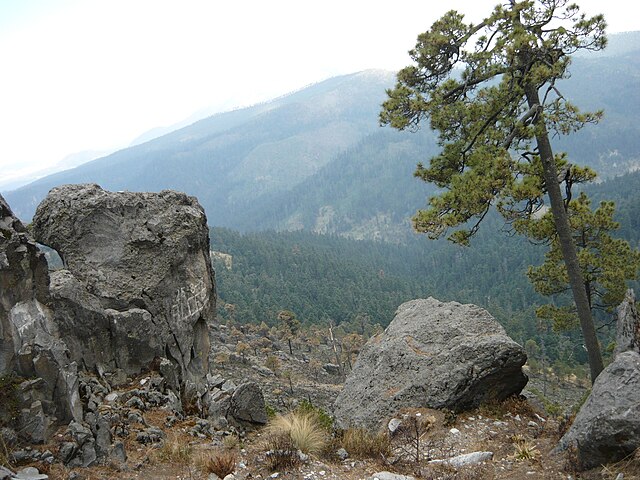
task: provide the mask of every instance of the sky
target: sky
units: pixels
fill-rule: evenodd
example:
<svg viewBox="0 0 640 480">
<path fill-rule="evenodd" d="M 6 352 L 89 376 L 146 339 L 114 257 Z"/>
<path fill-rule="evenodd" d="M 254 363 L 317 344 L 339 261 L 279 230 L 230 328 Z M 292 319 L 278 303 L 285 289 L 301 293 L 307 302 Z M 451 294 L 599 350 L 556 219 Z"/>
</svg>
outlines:
<svg viewBox="0 0 640 480">
<path fill-rule="evenodd" d="M 84 151 L 107 152 L 128 146 L 135 138 L 153 128 L 172 125 L 205 110 L 223 111 L 268 100 L 333 76 L 374 68 L 396 71 L 410 63 L 407 51 L 414 46 L 417 35 L 425 30 L 449 8 L 463 12 L 470 21 L 479 22 L 499 0 L 233 0 L 0 0 L 0 189 L 26 176 L 40 174 L 47 168 L 60 168 L 60 162 L 71 154 Z M 630 0 L 577 0 L 586 14 L 604 13 L 611 32 L 640 30 L 640 18 L 630 14 L 635 3 Z"/>
</svg>

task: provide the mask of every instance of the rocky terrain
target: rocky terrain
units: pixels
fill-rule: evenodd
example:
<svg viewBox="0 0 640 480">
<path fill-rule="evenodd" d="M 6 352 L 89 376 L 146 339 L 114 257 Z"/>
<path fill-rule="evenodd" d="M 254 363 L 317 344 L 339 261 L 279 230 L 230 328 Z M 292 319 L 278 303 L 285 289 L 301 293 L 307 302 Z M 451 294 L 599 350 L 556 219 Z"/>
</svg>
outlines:
<svg viewBox="0 0 640 480">
<path fill-rule="evenodd" d="M 215 321 L 216 300 L 206 218 L 196 199 L 174 192 L 151 194 L 105 192 L 95 184 L 55 188 L 38 208 L 32 231 L 38 241 L 59 251 L 64 267 L 51 273 L 32 235 L 0 197 L 0 479 L 244 479 L 253 478 L 410 480 L 414 478 L 470 479 L 579 478 L 638 478 L 640 363 L 640 323 L 631 291 L 619 309 L 616 357 L 598 379 L 575 419 L 545 411 L 542 404 L 519 395 L 527 383 L 525 351 L 508 337 L 487 311 L 478 307 L 428 298 L 402 304 L 388 328 L 370 338 L 353 364 L 357 346 L 339 355 L 333 330 L 315 337 L 288 329 L 287 334 L 265 325 L 219 324 Z M 346 347 L 348 338 L 336 339 Z"/>
</svg>

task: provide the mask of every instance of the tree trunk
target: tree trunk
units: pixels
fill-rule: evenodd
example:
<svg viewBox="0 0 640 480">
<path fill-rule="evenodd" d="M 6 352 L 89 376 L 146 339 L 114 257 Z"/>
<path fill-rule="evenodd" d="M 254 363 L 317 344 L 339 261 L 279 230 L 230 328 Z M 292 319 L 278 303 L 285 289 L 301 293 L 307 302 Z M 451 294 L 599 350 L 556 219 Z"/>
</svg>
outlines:
<svg viewBox="0 0 640 480">
<path fill-rule="evenodd" d="M 525 92 L 529 108 L 538 107 L 538 113 L 534 118 L 534 123 L 537 128 L 536 141 L 543 169 L 544 179 L 550 201 L 552 213 L 563 258 L 567 271 L 588 355 L 592 384 L 604 368 L 599 343 L 597 337 L 585 286 L 568 218 L 558 180 L 556 167 L 553 152 L 542 113 L 542 108 L 536 87 L 532 85 L 525 85 Z"/>
</svg>

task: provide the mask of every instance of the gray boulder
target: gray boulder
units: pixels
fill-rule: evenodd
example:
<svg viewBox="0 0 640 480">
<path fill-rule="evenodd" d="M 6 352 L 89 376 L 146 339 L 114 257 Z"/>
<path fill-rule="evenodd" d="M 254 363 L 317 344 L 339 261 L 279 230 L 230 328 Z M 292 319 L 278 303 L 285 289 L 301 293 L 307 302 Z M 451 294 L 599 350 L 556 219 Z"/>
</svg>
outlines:
<svg viewBox="0 0 640 480">
<path fill-rule="evenodd" d="M 446 408 L 458 411 L 474 407 L 486 401 L 499 400 L 520 392 L 528 380 L 521 368 L 527 359 L 523 348 L 507 336 L 504 330 L 487 311 L 474 305 L 463 305 L 456 302 L 443 303 L 433 298 L 408 301 L 399 307 L 393 320 L 383 333 L 370 339 L 361 352 L 354 367 L 334 405 L 334 411 L 338 425 L 344 428 L 353 426 L 376 429 L 389 417 L 404 408 Z"/>
<path fill-rule="evenodd" d="M 229 415 L 242 424 L 261 425 L 266 424 L 268 419 L 267 417 L 266 408 L 262 391 L 258 384 L 254 382 L 248 382 L 242 384 L 236 388 L 231 397 Z"/>
<path fill-rule="evenodd" d="M 626 293 L 623 302 L 617 307 L 617 324 L 616 347 L 614 351 L 614 355 L 627 351 L 634 351 L 640 354 L 640 317 L 637 312 L 635 295 L 633 289 L 628 289 Z"/>
<path fill-rule="evenodd" d="M 618 309 L 618 346 L 614 360 L 600 373 L 593 385 L 591 393 L 581 408 L 567 433 L 561 438 L 557 450 L 564 450 L 570 447 L 576 448 L 580 467 L 586 469 L 623 459 L 640 447 L 640 354 L 637 350 L 640 339 L 640 319 L 635 308 L 635 298 L 632 291 L 629 291 L 623 303 Z"/>
<path fill-rule="evenodd" d="M 37 209 L 33 223 L 37 241 L 55 249 L 63 260 L 64 269 L 51 274 L 51 293 L 56 321 L 74 359 L 88 368 L 104 367 L 106 371 L 120 368 L 128 374 L 137 374 L 157 357 L 167 357 L 176 364 L 181 381 L 203 379 L 208 369 L 209 340 L 208 325 L 215 317 L 215 288 L 209 253 L 209 239 L 205 213 L 195 198 L 174 191 L 163 191 L 159 193 L 108 192 L 94 184 L 60 186 L 52 189 Z"/>
<path fill-rule="evenodd" d="M 4 200 L 0 195 L 0 375 L 15 374 L 21 377 L 38 379 L 37 381 L 25 382 L 16 393 L 20 398 L 20 415 L 8 415 L 18 419 L 17 429 L 27 441 L 38 443 L 45 442 L 55 423 L 82 418 L 82 409 L 78 392 L 77 364 L 71 359 L 69 350 L 60 336 L 50 308 L 49 281 L 47 262 L 24 226 L 14 215 Z M 0 405 L 0 418 L 8 422 L 7 414 Z"/>
</svg>

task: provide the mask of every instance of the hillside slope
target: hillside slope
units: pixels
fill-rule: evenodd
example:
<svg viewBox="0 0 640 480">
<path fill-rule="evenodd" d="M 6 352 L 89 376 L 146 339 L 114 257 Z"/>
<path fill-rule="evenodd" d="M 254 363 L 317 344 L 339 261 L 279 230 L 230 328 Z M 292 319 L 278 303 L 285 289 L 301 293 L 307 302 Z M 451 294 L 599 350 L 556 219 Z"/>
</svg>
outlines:
<svg viewBox="0 0 640 480">
<path fill-rule="evenodd" d="M 417 133 L 392 131 L 378 126 L 377 116 L 387 88 L 394 84 L 392 72 L 368 71 L 330 79 L 267 103 L 210 117 L 151 141 L 125 149 L 77 168 L 44 178 L 5 196 L 20 217 L 28 221 L 39 202 L 52 186 L 67 183 L 94 182 L 109 190 L 146 190 L 177 189 L 198 197 L 207 212 L 210 225 L 227 227 L 244 231 L 269 229 L 290 230 L 302 229 L 351 237 L 403 241 L 410 235 L 409 216 L 423 205 L 432 188 L 411 177 L 417 162 L 427 162 L 437 149 L 434 135 L 425 127 Z M 610 52 L 574 58 L 571 78 L 559 83 L 558 87 L 564 96 L 585 109 L 603 108 L 607 114 L 602 122 L 568 137 L 553 140 L 557 151 L 567 151 L 572 162 L 594 166 L 604 179 L 640 167 L 640 124 L 634 120 L 640 108 L 640 51 L 635 45 L 640 32 L 612 36 Z"/>
</svg>

